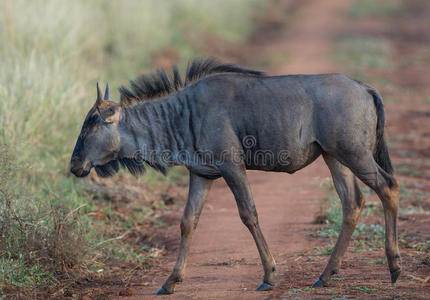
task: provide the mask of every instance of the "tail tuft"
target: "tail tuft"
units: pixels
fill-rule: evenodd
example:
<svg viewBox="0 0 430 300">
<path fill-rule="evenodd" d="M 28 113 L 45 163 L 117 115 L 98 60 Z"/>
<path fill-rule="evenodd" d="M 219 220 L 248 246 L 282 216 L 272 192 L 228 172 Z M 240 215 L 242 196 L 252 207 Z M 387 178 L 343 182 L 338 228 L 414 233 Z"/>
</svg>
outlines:
<svg viewBox="0 0 430 300">
<path fill-rule="evenodd" d="M 388 151 L 388 150 L 385 139 L 383 137 L 381 140 L 377 140 L 376 151 L 374 155 L 375 160 L 381 168 L 389 174 L 391 175 L 395 172 L 394 171 Z"/>
</svg>

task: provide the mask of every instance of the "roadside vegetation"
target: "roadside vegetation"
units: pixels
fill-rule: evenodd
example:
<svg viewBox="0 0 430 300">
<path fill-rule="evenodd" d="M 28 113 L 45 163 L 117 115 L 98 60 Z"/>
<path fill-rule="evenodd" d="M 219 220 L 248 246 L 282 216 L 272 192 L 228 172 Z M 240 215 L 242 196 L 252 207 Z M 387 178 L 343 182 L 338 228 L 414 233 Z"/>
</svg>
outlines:
<svg viewBox="0 0 430 300">
<path fill-rule="evenodd" d="M 364 185 L 361 185 L 361 191 L 366 201 L 365 206 L 361 214 L 359 221 L 353 234 L 352 251 L 357 252 L 368 252 L 379 248 L 383 248 L 385 239 L 384 235 L 385 229 L 382 205 L 379 199 L 374 192 Z M 341 202 L 331 181 L 327 177 L 327 181 L 322 182 L 322 186 L 326 191 L 327 195 L 321 208 L 321 213 L 316 216 L 315 223 L 320 224 L 326 224 L 322 227 L 316 233 L 312 233 L 311 236 L 329 239 L 329 245 L 325 249 L 323 254 L 330 254 L 341 228 L 342 222 L 342 211 Z M 411 214 L 424 211 L 421 205 L 425 204 L 426 194 L 418 190 L 409 189 L 405 184 L 401 182 L 399 198 L 400 206 L 400 216 Z M 428 244 L 425 240 L 421 242 L 415 242 L 413 247 L 421 251 L 423 250 L 428 251 Z M 405 234 L 400 234 L 400 240 L 401 244 L 405 245 L 409 243 L 413 237 Z"/>
<path fill-rule="evenodd" d="M 0 293 L 12 287 L 32 288 L 44 286 L 49 289 L 71 274 L 80 271 L 102 273 L 104 263 L 126 262 L 142 266 L 148 258 L 158 255 L 161 251 L 131 239 L 127 234 L 157 223 L 154 213 L 177 201 L 169 198 L 167 187 L 159 193 L 135 191 L 138 181 L 145 187 L 155 187 L 161 182 L 186 183 L 185 171 L 175 169 L 166 180 L 151 171 L 144 180 L 137 180 L 125 174 L 120 175 L 119 180 L 130 197 L 124 196 L 112 189 L 113 182 L 103 181 L 78 180 L 69 174 L 69 161 L 83 118 L 95 99 L 95 81 L 109 82 L 112 87 L 117 87 L 145 71 L 158 67 L 169 67 L 170 63 L 184 61 L 207 52 L 208 42 L 228 45 L 242 43 L 252 30 L 252 16 L 260 5 L 258 1 L 226 0 L 204 2 L 193 0 L 167 1 L 77 1 L 61 2 L 52 0 L 20 1 L 7 1 L 0 2 L 0 261 Z M 122 201 L 132 199 L 134 195 L 140 195 L 136 201 Z M 119 93 L 113 92 L 111 96 L 115 100 Z M 112 192 L 103 194 L 104 189 Z"/>
<path fill-rule="evenodd" d="M 372 251 L 376 248 L 384 248 L 384 224 L 379 222 L 374 224 L 375 216 L 379 218 L 383 215 L 382 205 L 379 203 L 374 194 L 369 188 L 362 186 L 361 191 L 367 202 L 362 212 L 360 220 L 355 229 L 351 243 L 354 252 L 363 252 Z M 315 222 L 321 224 L 328 224 L 315 233 L 311 234 L 313 237 L 328 238 L 329 242 L 327 247 L 321 250 L 323 255 L 330 255 L 340 231 L 342 223 L 342 211 L 341 202 L 331 181 L 325 181 L 322 186 L 327 190 L 321 213 L 316 217 Z M 369 195 L 373 196 L 369 202 Z"/>
</svg>

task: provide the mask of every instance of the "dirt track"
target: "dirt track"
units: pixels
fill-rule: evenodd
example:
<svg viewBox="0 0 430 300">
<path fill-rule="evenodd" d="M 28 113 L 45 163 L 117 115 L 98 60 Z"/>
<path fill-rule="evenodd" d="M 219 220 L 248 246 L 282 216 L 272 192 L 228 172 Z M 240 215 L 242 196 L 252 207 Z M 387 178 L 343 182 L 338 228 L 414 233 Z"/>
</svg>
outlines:
<svg viewBox="0 0 430 300">
<path fill-rule="evenodd" d="M 177 285 L 175 294 L 165 297 L 171 299 L 246 299 L 289 298 L 297 295 L 289 293 L 293 289 L 309 287 L 322 270 L 329 256 L 316 257 L 315 261 L 304 264 L 302 253 L 313 253 L 315 246 L 326 246 L 322 240 L 309 237 L 309 232 L 320 226 L 312 223 L 320 208 L 321 199 L 325 197 L 325 192 L 319 185 L 330 175 L 321 158 L 310 166 L 293 175 L 261 172 L 247 172 L 257 208 L 262 229 L 277 264 L 276 290 L 272 292 L 254 293 L 255 288 L 261 281 L 263 273 L 256 247 L 249 232 L 240 220 L 233 196 L 223 180 L 218 180 L 209 194 L 209 200 L 202 214 L 191 248 L 184 282 Z M 263 36 L 259 38 L 261 42 L 250 51 L 256 58 L 259 53 L 287 53 L 287 62 L 276 65 L 272 64 L 269 70 L 271 74 L 315 73 L 336 72 L 340 70 L 333 62 L 330 55 L 333 45 L 333 41 L 344 25 L 345 11 L 352 1 L 348 0 L 314 0 L 302 2 L 295 10 L 292 22 L 278 30 L 276 39 L 266 44 Z M 398 292 L 390 287 L 387 265 L 370 265 L 368 261 L 385 256 L 383 250 L 380 249 L 372 253 L 347 253 L 340 274 L 345 277 L 345 281 L 332 283 L 333 288 L 300 295 L 300 297 L 311 297 L 328 298 L 344 296 L 365 298 L 371 295 L 351 290 L 351 284 L 378 286 L 381 291 L 380 297 L 389 298 L 397 296 Z M 132 296 L 126 299 L 160 299 L 152 294 L 162 285 L 174 265 L 180 235 L 179 226 L 180 212 L 176 210 L 164 216 L 172 225 L 165 229 L 168 253 L 148 272 L 143 273 L 141 279 L 147 286 L 133 286 Z M 427 283 L 419 284 L 408 279 L 407 274 L 414 272 L 413 257 L 407 255 L 404 259 L 405 271 L 397 286 L 406 289 L 415 283 L 418 293 L 412 297 L 424 297 L 429 290 Z M 392 107 L 393 119 L 398 120 L 403 108 Z"/>
</svg>

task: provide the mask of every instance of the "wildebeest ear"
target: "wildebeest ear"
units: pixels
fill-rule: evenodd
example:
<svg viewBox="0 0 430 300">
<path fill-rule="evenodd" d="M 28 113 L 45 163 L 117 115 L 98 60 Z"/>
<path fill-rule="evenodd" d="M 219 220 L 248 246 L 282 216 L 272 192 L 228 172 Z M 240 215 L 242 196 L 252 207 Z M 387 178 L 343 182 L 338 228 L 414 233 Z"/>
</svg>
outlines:
<svg viewBox="0 0 430 300">
<path fill-rule="evenodd" d="M 103 120 L 104 122 L 109 123 L 116 123 L 119 121 L 121 108 L 119 105 L 115 105 L 110 102 L 106 101 L 105 101 L 99 106 L 97 106 L 97 111 L 99 115 Z"/>
<path fill-rule="evenodd" d="M 106 86 L 104 96 L 104 100 L 109 100 L 109 86 L 107 83 Z"/>
<path fill-rule="evenodd" d="M 97 83 L 97 98 L 95 106 L 97 112 L 104 122 L 109 123 L 111 123 L 118 122 L 119 118 L 120 111 L 120 107 L 109 100 L 109 88 L 108 84 L 106 84 L 105 93 L 103 98 L 102 100 L 101 94 L 102 96 L 101 91 L 98 82 Z"/>
<path fill-rule="evenodd" d="M 99 115 L 103 120 L 103 121 L 107 123 L 111 123 L 115 122 L 117 118 L 115 117 L 117 114 L 117 112 L 115 108 L 113 107 L 109 107 L 103 108 L 97 107 L 97 111 Z"/>
</svg>

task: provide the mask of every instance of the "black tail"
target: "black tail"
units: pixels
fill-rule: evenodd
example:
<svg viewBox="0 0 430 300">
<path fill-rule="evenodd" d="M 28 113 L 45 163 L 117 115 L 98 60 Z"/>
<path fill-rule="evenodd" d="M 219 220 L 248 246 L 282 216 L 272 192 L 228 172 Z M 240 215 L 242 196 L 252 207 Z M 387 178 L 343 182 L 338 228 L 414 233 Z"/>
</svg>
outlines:
<svg viewBox="0 0 430 300">
<path fill-rule="evenodd" d="M 376 89 L 372 87 L 365 84 L 361 83 L 366 87 L 369 94 L 372 95 L 376 109 L 377 117 L 376 140 L 376 149 L 374 153 L 374 159 L 383 170 L 392 175 L 394 172 L 388 151 L 386 143 L 384 136 L 384 132 L 385 116 L 384 107 L 382 98 Z"/>
</svg>

